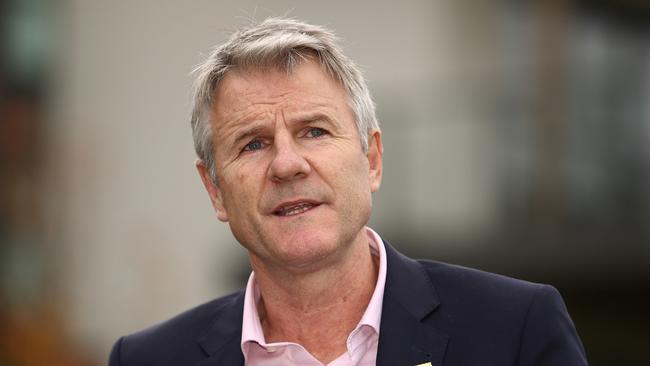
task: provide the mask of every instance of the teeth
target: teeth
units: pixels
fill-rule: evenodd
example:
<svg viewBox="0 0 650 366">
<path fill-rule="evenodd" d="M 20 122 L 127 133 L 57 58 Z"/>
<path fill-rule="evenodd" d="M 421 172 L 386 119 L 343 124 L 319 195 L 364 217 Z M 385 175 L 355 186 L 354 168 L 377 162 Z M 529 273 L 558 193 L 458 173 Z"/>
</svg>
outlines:
<svg viewBox="0 0 650 366">
<path fill-rule="evenodd" d="M 283 216 L 290 216 L 298 214 L 306 211 L 313 207 L 313 204 L 309 203 L 303 203 L 296 205 L 287 207 L 282 209 L 278 211 L 278 215 Z"/>
</svg>

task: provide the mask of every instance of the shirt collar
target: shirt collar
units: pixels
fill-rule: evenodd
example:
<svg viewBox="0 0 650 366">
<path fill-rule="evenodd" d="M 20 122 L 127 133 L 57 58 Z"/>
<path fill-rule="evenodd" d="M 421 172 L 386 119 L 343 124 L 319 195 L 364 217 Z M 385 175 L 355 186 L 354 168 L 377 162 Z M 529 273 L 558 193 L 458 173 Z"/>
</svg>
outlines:
<svg viewBox="0 0 650 366">
<path fill-rule="evenodd" d="M 349 339 L 353 334 L 357 333 L 362 326 L 368 326 L 372 328 L 375 333 L 379 334 L 387 267 L 386 260 L 386 252 L 382 239 L 375 231 L 368 227 L 365 227 L 369 245 L 372 255 L 379 256 L 379 265 L 378 276 L 373 294 L 365 311 L 357 326 L 350 335 Z M 243 313 L 241 345 L 242 351 L 246 357 L 248 350 L 248 344 L 253 341 L 264 347 L 268 345 L 265 340 L 262 327 L 257 308 L 257 304 L 260 298 L 260 294 L 255 277 L 254 270 L 250 275 L 246 286 Z M 288 343 L 282 342 L 273 345 L 283 345 Z"/>
</svg>

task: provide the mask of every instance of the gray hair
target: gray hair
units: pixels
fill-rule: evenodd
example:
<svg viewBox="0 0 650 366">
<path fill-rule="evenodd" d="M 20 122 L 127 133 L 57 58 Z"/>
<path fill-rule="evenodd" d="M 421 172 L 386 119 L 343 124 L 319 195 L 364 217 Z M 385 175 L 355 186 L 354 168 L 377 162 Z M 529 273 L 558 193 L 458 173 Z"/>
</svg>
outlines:
<svg viewBox="0 0 650 366">
<path fill-rule="evenodd" d="M 368 131 L 380 129 L 375 114 L 375 107 L 364 79 L 360 71 L 352 61 L 344 55 L 337 43 L 337 38 L 333 32 L 320 26 L 312 25 L 292 19 L 268 18 L 262 22 L 239 30 L 232 34 L 228 41 L 214 49 L 203 63 L 198 66 L 193 72 L 195 79 L 193 88 L 191 120 L 195 148 L 197 155 L 208 170 L 213 181 L 218 182 L 215 166 L 212 130 L 208 115 L 215 102 L 214 94 L 221 80 L 230 69 L 262 68 L 275 67 L 291 72 L 298 63 L 312 56 L 316 56 L 322 67 L 342 85 L 349 97 L 349 103 L 354 115 L 364 153 L 368 151 Z"/>
</svg>

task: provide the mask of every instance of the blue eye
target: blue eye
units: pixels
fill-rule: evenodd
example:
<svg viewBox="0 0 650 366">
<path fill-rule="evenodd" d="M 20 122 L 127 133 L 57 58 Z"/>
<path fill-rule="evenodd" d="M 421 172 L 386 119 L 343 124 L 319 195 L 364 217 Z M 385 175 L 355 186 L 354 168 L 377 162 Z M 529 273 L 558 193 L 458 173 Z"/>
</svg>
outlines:
<svg viewBox="0 0 650 366">
<path fill-rule="evenodd" d="M 322 136 L 327 133 L 326 132 L 324 129 L 320 128 L 313 128 L 309 130 L 309 136 L 313 138 L 317 138 Z"/>
<path fill-rule="evenodd" d="M 261 149 L 263 146 L 262 147 L 262 142 L 258 140 L 254 140 L 246 145 L 243 150 L 246 151 L 252 151 Z"/>
</svg>

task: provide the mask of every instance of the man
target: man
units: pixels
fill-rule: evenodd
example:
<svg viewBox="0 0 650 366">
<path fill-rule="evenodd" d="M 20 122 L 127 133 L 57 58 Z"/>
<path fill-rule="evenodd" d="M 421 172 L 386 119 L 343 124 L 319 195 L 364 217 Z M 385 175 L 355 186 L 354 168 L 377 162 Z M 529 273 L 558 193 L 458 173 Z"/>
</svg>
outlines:
<svg viewBox="0 0 650 366">
<path fill-rule="evenodd" d="M 198 158 L 196 166 L 219 219 L 228 223 L 234 236 L 248 251 L 253 272 L 245 290 L 200 306 L 152 328 L 119 339 L 110 357 L 111 366 L 152 365 L 495 365 L 586 365 L 584 351 L 558 292 L 550 287 L 441 263 L 407 259 L 366 225 L 371 214 L 371 194 L 379 189 L 382 175 L 382 141 L 372 101 L 362 75 L 336 44 L 334 34 L 320 27 L 285 19 L 270 19 L 235 33 L 225 44 L 217 48 L 196 71 L 192 128 Z"/>
</svg>

